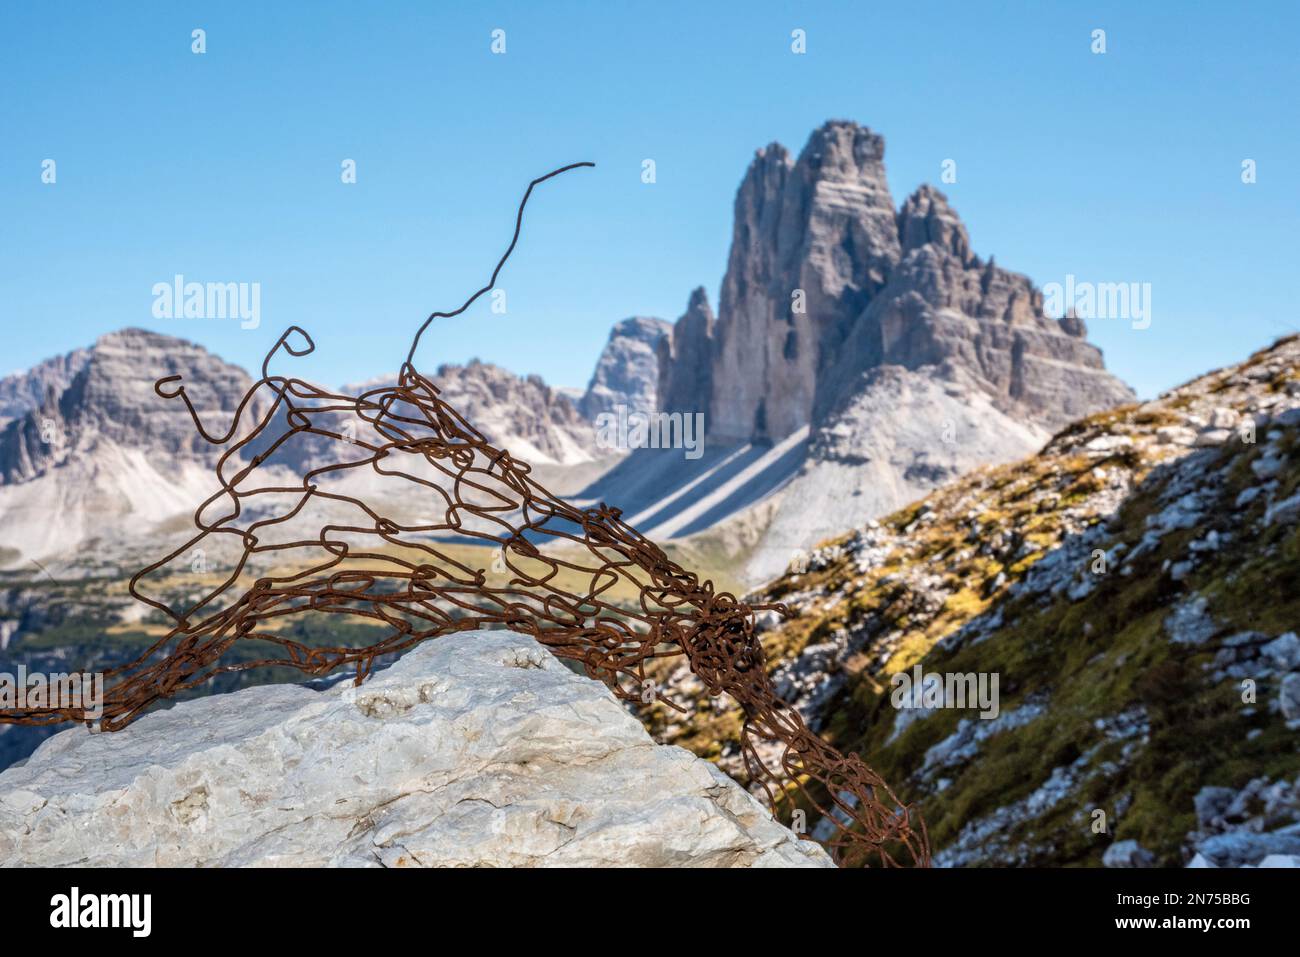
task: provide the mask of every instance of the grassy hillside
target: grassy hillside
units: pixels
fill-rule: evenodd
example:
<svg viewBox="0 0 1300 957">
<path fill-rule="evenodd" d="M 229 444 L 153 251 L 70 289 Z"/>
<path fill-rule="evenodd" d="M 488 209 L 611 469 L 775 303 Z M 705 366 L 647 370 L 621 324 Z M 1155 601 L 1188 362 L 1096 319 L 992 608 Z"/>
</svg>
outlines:
<svg viewBox="0 0 1300 957">
<path fill-rule="evenodd" d="M 1278 638 L 1300 625 L 1300 339 L 1290 338 L 1230 369 L 1210 374 L 1151 402 L 1114 409 L 1069 426 L 1033 459 L 972 474 L 894 515 L 828 543 L 752 597 L 787 602 L 796 616 L 763 635 L 777 688 L 840 748 L 861 753 L 926 819 L 940 864 L 1098 864 L 1112 843 L 1133 838 L 1158 864 L 1183 864 L 1195 850 L 1196 796 L 1209 786 L 1240 790 L 1253 780 L 1291 781 L 1299 776 L 1300 674 L 1282 686 L 1300 664 L 1300 646 Z M 898 710 L 891 701 L 891 677 L 918 664 L 928 673 L 996 673 L 1001 707 L 996 719 L 984 720 L 973 709 Z M 733 749 L 740 716 L 701 699 L 692 677 L 678 671 L 669 682 L 680 698 L 695 699 L 695 715 L 685 721 L 660 708 L 650 718 L 661 738 L 692 748 L 741 776 Z"/>
</svg>

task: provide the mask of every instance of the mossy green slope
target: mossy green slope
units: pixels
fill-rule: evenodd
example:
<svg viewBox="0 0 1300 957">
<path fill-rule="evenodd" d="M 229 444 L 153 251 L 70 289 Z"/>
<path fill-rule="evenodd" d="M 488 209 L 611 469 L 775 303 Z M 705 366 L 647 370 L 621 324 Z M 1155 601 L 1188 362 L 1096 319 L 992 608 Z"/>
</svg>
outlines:
<svg viewBox="0 0 1300 957">
<path fill-rule="evenodd" d="M 925 815 L 939 863 L 957 865 L 1096 865 L 1111 842 L 1132 837 L 1166 866 L 1185 863 L 1195 794 L 1208 784 L 1239 788 L 1254 777 L 1293 778 L 1300 772 L 1300 736 L 1277 705 L 1282 672 L 1259 660 L 1232 666 L 1234 643 L 1255 632 L 1254 644 L 1300 627 L 1300 531 L 1288 503 L 1300 480 L 1300 339 L 1292 338 L 1154 400 L 1097 414 L 1063 430 L 1035 458 L 972 474 L 892 516 L 826 544 L 752 598 L 787 602 L 796 616 L 767 630 L 763 638 L 777 687 L 839 748 L 859 753 Z M 928 672 L 998 675 L 1001 720 L 982 722 L 974 710 L 941 709 L 904 715 L 892 703 L 890 677 L 919 663 Z M 701 696 L 690 675 L 667 676 L 670 693 L 695 703 L 687 719 L 657 709 L 650 722 L 663 739 L 688 746 L 742 777 L 733 751 L 740 717 Z"/>
</svg>

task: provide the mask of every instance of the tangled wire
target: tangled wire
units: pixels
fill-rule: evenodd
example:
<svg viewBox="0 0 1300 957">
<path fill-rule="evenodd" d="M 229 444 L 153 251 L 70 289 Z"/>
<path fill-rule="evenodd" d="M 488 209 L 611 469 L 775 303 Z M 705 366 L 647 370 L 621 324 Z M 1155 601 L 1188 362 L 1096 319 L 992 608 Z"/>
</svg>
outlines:
<svg viewBox="0 0 1300 957">
<path fill-rule="evenodd" d="M 413 365 L 420 337 L 433 319 L 458 315 L 490 289 L 518 241 L 524 208 L 534 187 L 582 162 L 533 180 L 520 203 L 513 238 L 487 285 L 452 313 L 433 313 L 417 331 L 396 383 L 351 395 L 326 391 L 301 379 L 270 374 L 270 363 L 279 351 L 302 357 L 316 348 L 307 332 L 293 325 L 275 343 L 224 433 L 209 432 L 178 375 L 159 379 L 154 389 L 164 399 L 181 399 L 204 441 L 225 448 L 214 467 L 221 486 L 193 514 L 197 535 L 131 578 L 130 593 L 169 619 L 170 629 L 137 659 L 107 673 L 100 729 L 119 730 L 155 703 L 229 672 L 278 666 L 319 677 L 350 665 L 361 684 L 379 659 L 448 633 L 500 627 L 529 635 L 558 657 L 576 662 L 625 701 L 657 701 L 683 711 L 659 692 L 645 669 L 653 660 L 684 656 L 711 696 L 727 694 L 743 709 L 741 749 L 747 773 L 777 812 L 780 803 L 836 824 L 827 845 L 841 863 L 929 864 L 924 824 L 857 755 L 842 755 L 820 739 L 774 691 L 754 627 L 755 611 L 771 609 L 787 617 L 784 605 L 746 605 L 673 562 L 607 504 L 579 510 L 554 496 L 532 478 L 530 467 L 492 444 L 441 397 L 437 386 Z M 225 540 L 239 550 L 231 573 L 180 611 L 140 590 L 143 583 L 207 544 Z M 366 628 L 361 646 L 325 646 L 286 625 L 308 614 L 335 615 Z M 0 714 L 0 721 L 31 724 L 86 720 L 85 709 L 51 707 Z M 383 512 L 365 500 L 376 487 L 396 482 L 401 492 Z M 491 555 L 496 574 L 464 557 Z M 420 516 L 394 515 L 396 503 L 424 510 Z M 307 443 L 312 455 L 295 460 L 293 448 Z M 295 538 L 296 522 L 308 522 L 310 533 Z M 310 462 L 298 472 L 285 472 L 298 461 Z M 266 652 L 249 659 L 249 647 Z"/>
</svg>

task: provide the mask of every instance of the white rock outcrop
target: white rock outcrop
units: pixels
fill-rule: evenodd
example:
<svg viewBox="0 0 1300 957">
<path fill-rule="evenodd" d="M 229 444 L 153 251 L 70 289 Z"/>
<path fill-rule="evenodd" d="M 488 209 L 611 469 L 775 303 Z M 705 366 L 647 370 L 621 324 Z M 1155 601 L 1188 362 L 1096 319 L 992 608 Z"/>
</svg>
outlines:
<svg viewBox="0 0 1300 957">
<path fill-rule="evenodd" d="M 527 637 L 505 632 L 469 632 L 425 643 L 356 689 L 349 680 L 322 691 L 296 685 L 262 686 L 186 702 L 146 716 L 123 731 L 98 735 L 76 727 L 48 739 L 25 764 L 0 773 L 0 865 L 162 866 L 832 866 L 824 850 L 773 821 L 766 808 L 713 766 L 680 748 L 659 746 L 601 684 L 575 674 Z"/>
</svg>

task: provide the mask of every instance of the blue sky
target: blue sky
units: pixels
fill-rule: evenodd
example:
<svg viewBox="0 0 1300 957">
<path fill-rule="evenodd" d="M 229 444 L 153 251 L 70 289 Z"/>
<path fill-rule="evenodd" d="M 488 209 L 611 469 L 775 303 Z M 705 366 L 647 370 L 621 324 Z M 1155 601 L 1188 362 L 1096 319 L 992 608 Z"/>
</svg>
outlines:
<svg viewBox="0 0 1300 957">
<path fill-rule="evenodd" d="M 531 204 L 520 246 L 501 279 L 509 311 L 494 315 L 485 303 L 425 334 L 420 365 L 478 357 L 564 385 L 584 385 L 613 320 L 634 314 L 677 317 L 695 285 L 705 285 L 714 304 L 729 248 L 733 195 L 755 148 L 776 140 L 796 151 L 824 119 L 852 118 L 886 135 L 886 164 L 896 203 L 955 158 L 959 181 L 942 186 L 969 228 L 976 251 L 1043 283 L 1078 279 L 1151 283 L 1151 326 L 1137 331 L 1120 319 L 1090 324 L 1111 368 L 1146 395 L 1243 356 L 1300 326 L 1293 300 L 1300 207 L 1298 8 L 1294 3 L 748 3 L 6 3 L 0 13 L 0 229 L 0 317 L 5 331 L 2 375 L 130 324 L 186 336 L 251 369 L 287 324 L 307 326 L 320 349 L 294 371 L 334 385 L 395 369 L 426 313 L 455 307 L 485 280 L 508 239 L 520 192 L 532 176 L 580 159 L 599 164 L 544 185 Z M 154 319 L 152 287 L 180 273 L 190 280 L 261 283 L 261 327 L 245 330 L 234 320 Z M 790 53 L 792 29 L 807 30 L 807 54 Z M 357 184 L 340 183 L 342 160 L 357 161 Z M 491 30 L 506 30 L 506 55 L 491 54 Z M 207 53 L 191 53 L 192 29 L 206 29 Z M 41 183 L 41 161 L 57 161 L 57 183 Z M 1106 54 L 1090 52 L 1092 30 L 1106 30 Z M 1258 182 L 1242 184 L 1241 162 L 1256 160 Z M 644 158 L 656 160 L 657 183 L 640 182 Z"/>
</svg>

